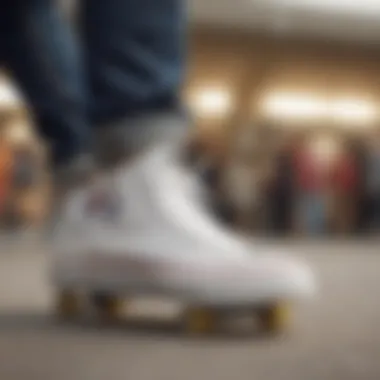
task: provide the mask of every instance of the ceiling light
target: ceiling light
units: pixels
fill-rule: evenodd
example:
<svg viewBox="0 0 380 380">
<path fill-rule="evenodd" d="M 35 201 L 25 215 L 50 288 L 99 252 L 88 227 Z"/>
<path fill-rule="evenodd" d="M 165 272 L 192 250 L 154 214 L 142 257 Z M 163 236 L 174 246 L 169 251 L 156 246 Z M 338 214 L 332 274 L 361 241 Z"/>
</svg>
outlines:
<svg viewBox="0 0 380 380">
<path fill-rule="evenodd" d="M 232 107 L 232 100 L 231 93 L 224 89 L 218 88 L 205 88 L 195 91 L 190 98 L 190 106 L 194 111 L 197 116 L 209 118 L 221 117 L 225 117 L 231 111 Z"/>
<path fill-rule="evenodd" d="M 359 100 L 342 99 L 332 103 L 330 111 L 333 118 L 340 121 L 351 124 L 364 123 L 371 123 L 377 120 L 378 114 L 377 108 L 372 104 L 368 102 Z"/>
<path fill-rule="evenodd" d="M 16 106 L 21 104 L 21 97 L 15 87 L 10 84 L 6 82 L 0 82 L 0 106 L 3 107 L 11 107 Z"/>
<path fill-rule="evenodd" d="M 359 1 L 347 0 L 272 0 L 273 3 L 280 7 L 291 7 L 295 9 L 301 9 L 313 11 L 320 11 L 324 12 L 346 14 L 359 15 L 380 16 L 380 0 L 363 0 Z"/>
<path fill-rule="evenodd" d="M 316 98 L 301 95 L 285 94 L 278 94 L 280 95 L 275 95 L 267 99 L 264 103 L 263 110 L 266 115 L 272 118 L 301 119 L 310 119 L 319 118 L 325 116 L 327 108 L 325 102 Z"/>
</svg>

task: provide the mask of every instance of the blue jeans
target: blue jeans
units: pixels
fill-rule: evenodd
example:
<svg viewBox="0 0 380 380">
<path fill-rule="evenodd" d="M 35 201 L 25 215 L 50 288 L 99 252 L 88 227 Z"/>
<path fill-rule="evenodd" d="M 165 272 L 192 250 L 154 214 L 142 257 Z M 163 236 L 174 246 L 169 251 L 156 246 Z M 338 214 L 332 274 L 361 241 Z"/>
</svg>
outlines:
<svg viewBox="0 0 380 380">
<path fill-rule="evenodd" d="M 308 193 L 301 196 L 300 204 L 303 222 L 307 232 L 312 235 L 320 235 L 324 233 L 326 228 L 326 209 L 325 200 L 323 194 L 315 193 Z"/>
<path fill-rule="evenodd" d="M 179 89 L 182 81 L 184 63 L 185 11 L 182 0 L 82 0 L 79 4 L 80 30 L 74 31 L 61 12 L 55 0 L 2 0 L 0 6 L 0 59 L 16 80 L 33 112 L 39 132 L 52 146 L 54 162 L 58 164 L 85 150 L 91 149 L 92 129 L 116 122 L 127 117 L 149 112 L 167 111 L 177 107 Z"/>
</svg>

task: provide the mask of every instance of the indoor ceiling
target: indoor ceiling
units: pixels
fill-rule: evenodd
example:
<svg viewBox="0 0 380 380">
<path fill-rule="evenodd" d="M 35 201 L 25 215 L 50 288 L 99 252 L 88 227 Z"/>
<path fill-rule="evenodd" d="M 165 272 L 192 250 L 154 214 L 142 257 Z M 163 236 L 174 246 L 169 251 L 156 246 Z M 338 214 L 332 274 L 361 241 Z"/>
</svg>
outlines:
<svg viewBox="0 0 380 380">
<path fill-rule="evenodd" d="M 264 30 L 275 33 L 317 36 L 328 38 L 338 38 L 353 41 L 380 42 L 380 0 L 248 0 L 189 0 L 191 16 L 195 22 L 239 28 Z"/>
</svg>

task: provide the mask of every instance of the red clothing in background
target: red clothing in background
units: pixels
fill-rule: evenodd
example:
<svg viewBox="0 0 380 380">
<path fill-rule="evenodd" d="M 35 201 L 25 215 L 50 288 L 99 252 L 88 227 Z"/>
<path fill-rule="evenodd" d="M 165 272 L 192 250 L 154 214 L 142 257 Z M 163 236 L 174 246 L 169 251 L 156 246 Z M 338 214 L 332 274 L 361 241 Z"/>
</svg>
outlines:
<svg viewBox="0 0 380 380">
<path fill-rule="evenodd" d="M 340 158 L 337 162 L 333 170 L 332 174 L 332 178 L 333 186 L 338 190 L 346 192 L 350 192 L 354 191 L 357 187 L 358 175 L 357 169 L 354 158 L 347 155 Z"/>
<path fill-rule="evenodd" d="M 305 191 L 313 191 L 320 190 L 324 185 L 324 178 L 323 171 L 321 167 L 315 157 L 308 151 L 301 150 L 296 153 L 294 158 L 295 162 L 296 180 L 298 189 Z"/>
</svg>

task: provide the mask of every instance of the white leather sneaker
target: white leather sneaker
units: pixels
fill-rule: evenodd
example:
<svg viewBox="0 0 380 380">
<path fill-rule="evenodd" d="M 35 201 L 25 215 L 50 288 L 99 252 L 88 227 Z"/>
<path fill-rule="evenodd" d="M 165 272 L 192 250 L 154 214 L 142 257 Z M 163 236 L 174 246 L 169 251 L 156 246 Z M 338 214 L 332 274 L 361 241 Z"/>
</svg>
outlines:
<svg viewBox="0 0 380 380">
<path fill-rule="evenodd" d="M 162 144 L 137 158 L 131 163 L 120 166 L 85 189 L 75 192 L 68 200 L 56 230 L 54 241 L 55 249 L 53 269 L 55 285 L 62 290 L 76 290 L 86 293 L 116 294 L 120 296 L 141 295 L 160 295 L 171 296 L 191 305 L 204 305 L 216 307 L 246 307 L 298 299 L 314 293 L 315 283 L 311 270 L 304 264 L 288 257 L 258 248 L 226 230 L 214 220 L 203 201 L 202 190 L 195 173 L 180 160 L 179 147 Z"/>
</svg>

